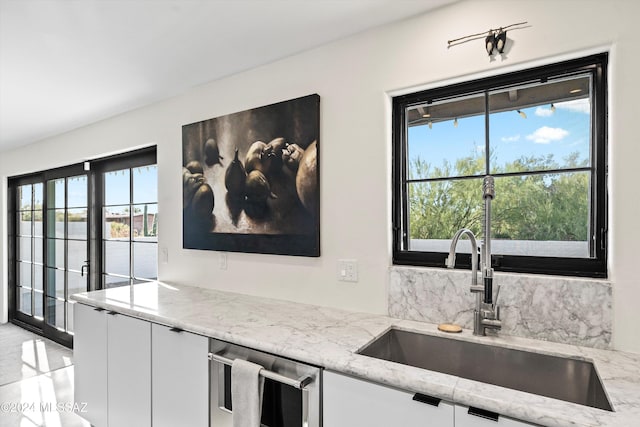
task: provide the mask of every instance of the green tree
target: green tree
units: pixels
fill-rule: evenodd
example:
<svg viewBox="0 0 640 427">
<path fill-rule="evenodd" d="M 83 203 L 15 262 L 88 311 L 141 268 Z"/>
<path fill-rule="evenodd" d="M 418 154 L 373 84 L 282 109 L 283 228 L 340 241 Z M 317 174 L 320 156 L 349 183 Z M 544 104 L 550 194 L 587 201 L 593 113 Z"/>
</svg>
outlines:
<svg viewBox="0 0 640 427">
<path fill-rule="evenodd" d="M 520 240 L 586 241 L 588 236 L 589 206 L 589 172 L 571 172 L 566 173 L 523 175 L 495 178 L 496 197 L 492 206 L 492 233 L 495 238 Z M 484 204 L 482 197 L 482 177 L 484 169 L 484 157 L 471 155 L 457 160 L 453 166 L 446 162 L 441 168 L 434 168 L 427 162 L 418 158 L 411 162 L 409 178 L 481 175 L 477 178 L 423 182 L 409 184 L 408 195 L 410 222 L 410 238 L 415 239 L 450 239 L 457 230 L 465 226 L 474 232 L 481 235 Z M 494 168 L 491 173 L 534 171 L 560 169 L 552 155 L 542 157 L 524 156 L 501 167 Z M 563 161 L 563 167 L 580 167 L 588 164 L 587 160 L 580 160 L 577 152 L 573 153 Z"/>
</svg>

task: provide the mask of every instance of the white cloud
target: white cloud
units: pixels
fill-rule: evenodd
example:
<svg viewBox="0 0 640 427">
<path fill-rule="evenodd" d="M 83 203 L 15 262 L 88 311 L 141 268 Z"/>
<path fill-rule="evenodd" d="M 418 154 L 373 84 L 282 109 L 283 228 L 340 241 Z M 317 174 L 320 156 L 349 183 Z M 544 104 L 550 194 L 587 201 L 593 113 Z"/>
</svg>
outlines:
<svg viewBox="0 0 640 427">
<path fill-rule="evenodd" d="M 501 138 L 501 141 L 504 142 L 510 143 L 511 142 L 516 142 L 520 140 L 520 134 L 518 134 L 516 135 L 504 137 Z"/>
<path fill-rule="evenodd" d="M 577 112 L 586 114 L 590 114 L 591 108 L 590 103 L 588 98 L 578 99 L 554 104 L 556 108 L 568 110 L 572 112 Z"/>
<path fill-rule="evenodd" d="M 539 144 L 548 144 L 553 141 L 558 141 L 564 138 L 570 134 L 567 130 L 560 128 L 553 128 L 545 126 L 540 128 L 539 128 L 534 132 L 526 137 L 527 139 Z"/>
<path fill-rule="evenodd" d="M 552 115 L 553 115 L 553 111 L 549 108 L 539 107 L 541 106 L 537 107 L 535 111 L 535 115 L 541 117 L 548 117 Z"/>
</svg>

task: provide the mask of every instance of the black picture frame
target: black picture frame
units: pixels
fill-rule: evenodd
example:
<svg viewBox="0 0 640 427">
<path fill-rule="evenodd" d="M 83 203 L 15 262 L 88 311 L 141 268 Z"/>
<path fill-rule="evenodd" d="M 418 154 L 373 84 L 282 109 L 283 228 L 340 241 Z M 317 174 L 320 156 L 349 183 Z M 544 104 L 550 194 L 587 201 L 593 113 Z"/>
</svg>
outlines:
<svg viewBox="0 0 640 427">
<path fill-rule="evenodd" d="M 320 256 L 320 98 L 317 93 L 182 126 L 183 232 L 183 248 L 208 250 L 316 257 Z"/>
</svg>

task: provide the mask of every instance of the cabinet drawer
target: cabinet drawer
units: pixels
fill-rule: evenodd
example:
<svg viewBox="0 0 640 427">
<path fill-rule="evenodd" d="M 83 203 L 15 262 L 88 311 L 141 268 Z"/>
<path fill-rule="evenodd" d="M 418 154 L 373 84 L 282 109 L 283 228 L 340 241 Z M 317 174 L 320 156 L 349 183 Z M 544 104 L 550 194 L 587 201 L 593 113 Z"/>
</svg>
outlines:
<svg viewBox="0 0 640 427">
<path fill-rule="evenodd" d="M 356 426 L 379 427 L 397 426 L 410 427 L 427 427 L 431 426 L 444 427 L 454 425 L 454 407 L 451 403 L 429 399 L 426 395 L 420 400 L 414 400 L 414 393 L 404 391 L 339 374 L 325 371 L 323 382 L 323 424 L 332 427 L 349 427 Z"/>
<path fill-rule="evenodd" d="M 536 425 L 521 421 L 501 416 L 494 417 L 495 414 L 486 411 L 471 409 L 466 406 L 455 404 L 455 426 L 458 427 L 531 427 Z"/>
</svg>

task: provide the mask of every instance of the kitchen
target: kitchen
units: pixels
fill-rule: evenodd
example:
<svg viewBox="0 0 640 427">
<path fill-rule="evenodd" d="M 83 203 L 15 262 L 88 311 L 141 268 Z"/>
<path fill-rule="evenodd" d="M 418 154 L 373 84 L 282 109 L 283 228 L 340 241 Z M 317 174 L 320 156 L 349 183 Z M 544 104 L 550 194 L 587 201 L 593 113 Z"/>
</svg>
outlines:
<svg viewBox="0 0 640 427">
<path fill-rule="evenodd" d="M 533 287 L 548 290 L 546 301 L 580 301 L 578 308 L 590 313 L 594 307 L 605 307 L 590 325 L 610 332 L 610 337 L 594 346 L 640 354 L 640 342 L 635 326 L 639 321 L 635 302 L 640 298 L 635 249 L 640 232 L 633 222 L 638 218 L 638 191 L 633 175 L 638 151 L 632 126 L 636 91 L 629 81 L 637 64 L 634 13 L 639 7 L 632 1 L 619 0 L 606 3 L 569 1 L 461 1 L 397 22 L 373 29 L 207 83 L 168 99 L 74 130 L 1 153 L 3 243 L 0 254 L 3 281 L 0 302 L 1 321 L 8 321 L 8 296 L 7 178 L 73 164 L 110 154 L 130 151 L 146 146 L 157 146 L 159 226 L 158 243 L 158 278 L 169 287 L 193 286 L 216 291 L 239 293 L 252 298 L 275 299 L 357 313 L 403 318 L 404 307 L 413 306 L 406 294 L 420 296 L 420 286 L 436 286 L 446 280 L 459 284 L 460 295 L 468 295 L 469 272 L 392 265 L 391 124 L 392 97 L 426 89 L 608 52 L 608 274 L 606 279 L 560 278 L 542 275 L 495 274 L 495 282 L 519 287 L 527 295 Z M 183 249 L 180 171 L 182 125 L 314 93 L 320 95 L 321 175 L 320 205 L 321 257 L 296 257 Z M 507 56 L 489 59 L 480 39 L 448 48 L 447 41 L 463 35 L 527 20 L 528 27 L 507 33 L 514 43 Z M 406 321 L 424 321 L 426 326 L 412 324 L 411 328 L 427 328 L 450 319 L 432 319 L 431 314 L 440 302 L 418 299 L 419 314 Z M 357 261 L 357 282 L 337 280 L 337 263 L 344 259 Z M 580 333 L 556 336 L 555 340 L 590 347 L 595 345 L 578 341 Z M 382 327 L 357 346 L 380 334 L 390 325 L 382 319 Z M 535 311 L 536 306 L 517 307 L 517 298 L 512 307 Z M 455 300 L 465 307 L 473 305 L 462 298 Z M 638 384 L 629 391 L 637 394 Z"/>
</svg>

